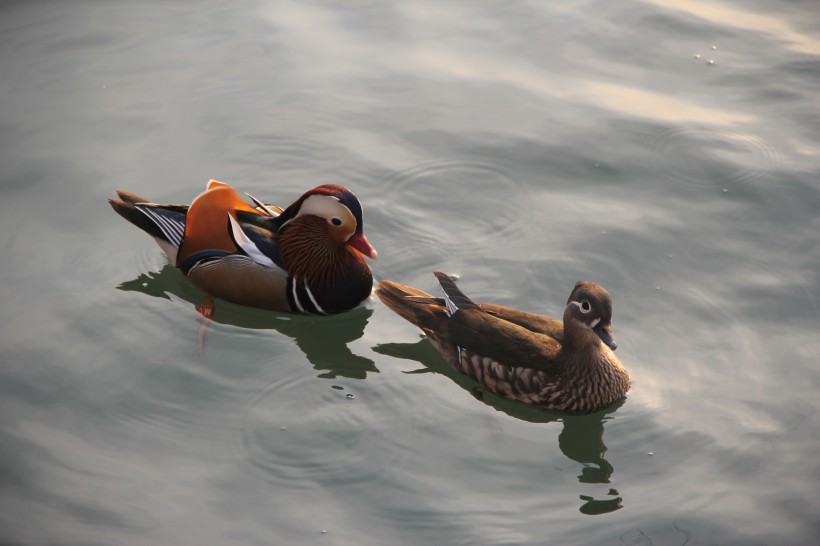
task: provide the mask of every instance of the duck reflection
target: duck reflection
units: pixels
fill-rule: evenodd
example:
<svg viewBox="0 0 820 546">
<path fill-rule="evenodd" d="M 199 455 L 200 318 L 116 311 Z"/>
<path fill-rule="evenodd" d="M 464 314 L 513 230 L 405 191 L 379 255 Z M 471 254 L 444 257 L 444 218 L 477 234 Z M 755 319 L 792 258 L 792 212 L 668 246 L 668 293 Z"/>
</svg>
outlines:
<svg viewBox="0 0 820 546">
<path fill-rule="evenodd" d="M 355 354 L 349 349 L 348 344 L 362 337 L 372 312 L 370 308 L 360 307 L 339 315 L 321 316 L 294 315 L 245 307 L 218 300 L 216 312 L 210 318 L 216 322 L 245 328 L 275 330 L 293 339 L 317 371 L 323 372 L 318 376 L 324 378 L 346 377 L 356 379 L 364 379 L 368 373 L 378 372 L 374 362 L 368 358 Z M 166 265 L 159 271 L 142 274 L 130 281 L 123 282 L 116 288 L 126 291 L 137 291 L 151 296 L 170 299 L 171 294 L 197 307 L 203 304 L 204 294 L 189 284 L 174 266 Z"/>
<path fill-rule="evenodd" d="M 561 422 L 564 426 L 558 438 L 559 448 L 566 457 L 581 464 L 581 473 L 578 477 L 579 482 L 586 484 L 609 484 L 614 469 L 604 456 L 607 450 L 603 441 L 604 423 L 625 402 L 624 398 L 601 411 L 585 415 L 570 415 L 558 413 L 519 403 L 500 397 L 488 391 L 471 379 L 453 370 L 425 338 L 415 343 L 401 343 L 382 344 L 374 347 L 374 351 L 393 357 L 417 361 L 425 367 L 407 373 L 437 373 L 447 376 L 483 403 L 514 418 L 533 423 Z M 583 514 L 594 515 L 608 513 L 622 508 L 622 498 L 616 489 L 609 489 L 606 499 L 598 499 L 585 495 L 579 496 L 584 503 L 579 509 Z"/>
</svg>

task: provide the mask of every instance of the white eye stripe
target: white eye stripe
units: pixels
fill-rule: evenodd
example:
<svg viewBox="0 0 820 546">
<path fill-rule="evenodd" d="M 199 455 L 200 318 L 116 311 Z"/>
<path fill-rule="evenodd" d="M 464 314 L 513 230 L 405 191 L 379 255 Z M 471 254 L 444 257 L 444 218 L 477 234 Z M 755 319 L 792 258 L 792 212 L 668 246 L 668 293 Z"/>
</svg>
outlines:
<svg viewBox="0 0 820 546">
<path fill-rule="evenodd" d="M 592 310 L 591 306 L 587 300 L 583 300 L 582 302 L 573 301 L 569 303 L 576 305 L 582 314 L 588 314 Z M 584 307 L 583 303 L 586 303 L 586 308 Z"/>
<path fill-rule="evenodd" d="M 327 195 L 315 194 L 305 199 L 296 215 L 298 216 L 309 214 L 327 218 L 335 216 L 342 218 L 348 217 L 355 224 L 355 218 L 349 208 L 339 201 L 336 197 Z"/>
<path fill-rule="evenodd" d="M 346 240 L 354 234 L 358 222 L 350 209 L 334 196 L 315 194 L 305 199 L 294 219 L 306 215 L 313 215 L 325 219 L 329 224 L 342 229 L 340 237 Z M 339 220 L 338 224 L 334 223 L 334 219 Z M 285 222 L 282 227 L 288 224 Z"/>
<path fill-rule="evenodd" d="M 593 329 L 601 323 L 602 317 L 598 316 L 598 317 L 586 319 L 590 321 L 588 322 L 585 320 L 577 319 L 588 328 Z M 584 310 L 583 302 L 586 302 L 588 306 L 589 304 L 588 300 L 582 300 L 582 302 L 573 301 L 569 303 L 577 306 L 582 314 L 589 314 L 592 310 L 591 305 L 588 309 Z"/>
</svg>

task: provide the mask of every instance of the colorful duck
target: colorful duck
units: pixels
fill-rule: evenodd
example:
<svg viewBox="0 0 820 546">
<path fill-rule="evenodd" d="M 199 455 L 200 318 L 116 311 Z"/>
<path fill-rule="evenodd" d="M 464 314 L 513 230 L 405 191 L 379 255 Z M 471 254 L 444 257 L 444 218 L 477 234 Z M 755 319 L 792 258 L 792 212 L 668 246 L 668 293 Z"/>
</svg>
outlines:
<svg viewBox="0 0 820 546">
<path fill-rule="evenodd" d="M 420 290 L 390 281 L 380 281 L 376 294 L 388 307 L 421 329 L 449 364 L 458 371 L 471 377 L 499 396 L 557 411 L 576 413 L 588 413 L 607 407 L 622 398 L 630 388 L 629 374 L 612 351 L 617 347 L 611 333 L 612 302 L 607 291 L 593 282 L 579 281 L 569 296 L 563 317 L 563 321 L 506 307 L 476 303 L 465 295 L 446 274 L 434 272 L 444 293 L 444 298 L 436 298 Z"/>
<path fill-rule="evenodd" d="M 190 205 L 164 205 L 153 203 L 129 192 L 117 191 L 119 199 L 108 199 L 117 213 L 152 236 L 171 262 L 196 286 L 212 296 L 243 305 L 279 311 L 319 314 L 334 314 L 352 309 L 368 298 L 372 290 L 373 278 L 365 257 L 375 260 L 378 254 L 362 232 L 362 207 L 355 195 L 345 187 L 333 184 L 321 185 L 307 192 L 285 209 L 265 204 L 249 195 L 255 206 L 248 205 L 228 184 L 211 179 L 205 191 L 196 197 Z"/>
</svg>

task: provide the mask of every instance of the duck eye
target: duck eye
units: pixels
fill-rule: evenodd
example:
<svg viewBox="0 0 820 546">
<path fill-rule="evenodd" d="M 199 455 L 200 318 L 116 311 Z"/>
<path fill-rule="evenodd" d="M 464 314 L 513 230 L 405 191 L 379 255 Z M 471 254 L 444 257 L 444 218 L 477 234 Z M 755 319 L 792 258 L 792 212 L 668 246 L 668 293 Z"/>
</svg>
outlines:
<svg viewBox="0 0 820 546">
<path fill-rule="evenodd" d="M 331 223 L 335 226 L 341 226 L 343 222 L 342 221 L 340 218 L 336 217 L 332 217 L 330 220 Z"/>
<path fill-rule="evenodd" d="M 586 313 L 590 311 L 591 310 L 591 306 L 588 300 L 584 299 L 585 300 L 582 300 L 580 305 L 582 312 Z"/>
</svg>

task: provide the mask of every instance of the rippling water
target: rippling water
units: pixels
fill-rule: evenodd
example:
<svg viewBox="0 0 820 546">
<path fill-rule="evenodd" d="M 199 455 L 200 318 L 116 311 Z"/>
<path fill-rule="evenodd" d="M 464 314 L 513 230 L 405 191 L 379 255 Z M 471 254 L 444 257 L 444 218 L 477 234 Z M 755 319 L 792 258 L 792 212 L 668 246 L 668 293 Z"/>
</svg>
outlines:
<svg viewBox="0 0 820 546">
<path fill-rule="evenodd" d="M 8 544 L 808 544 L 820 534 L 818 443 L 820 287 L 820 18 L 814 2 L 589 1 L 558 5 L 525 1 L 310 2 L 76 2 L 7 2 L 0 6 L 1 180 L 0 542 Z M 218 302 L 216 321 L 204 332 L 194 309 L 204 298 L 169 265 L 152 241 L 112 213 L 104 200 L 120 187 L 166 203 L 190 201 L 211 177 L 224 180 L 267 201 L 286 205 L 313 184 L 335 182 L 350 186 L 365 204 L 365 231 L 380 253 L 374 274 L 434 291 L 433 269 L 460 275 L 460 287 L 477 299 L 559 316 L 573 283 L 583 277 L 605 285 L 614 298 L 614 329 L 634 386 L 624 404 L 593 415 L 570 418 L 501 400 L 451 371 L 415 329 L 374 300 L 348 314 L 327 318 L 286 316 Z"/>
</svg>

